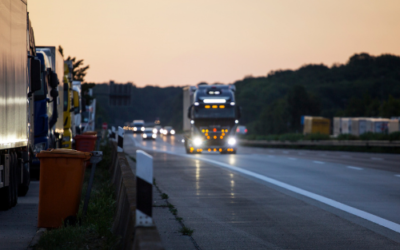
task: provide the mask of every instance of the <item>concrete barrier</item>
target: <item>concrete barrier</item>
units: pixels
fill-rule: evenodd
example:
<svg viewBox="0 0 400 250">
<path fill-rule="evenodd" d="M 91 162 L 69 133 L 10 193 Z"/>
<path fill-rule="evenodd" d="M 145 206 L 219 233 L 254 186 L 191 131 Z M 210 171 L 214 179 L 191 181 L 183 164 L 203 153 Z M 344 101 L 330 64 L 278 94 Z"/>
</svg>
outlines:
<svg viewBox="0 0 400 250">
<path fill-rule="evenodd" d="M 312 141 L 298 141 L 294 142 L 288 141 L 277 141 L 255 140 L 239 140 L 239 144 L 246 146 L 304 146 L 347 146 L 370 147 L 400 147 L 400 141 L 387 141 L 371 140 L 367 141 L 363 140 L 334 140 Z"/>
<path fill-rule="evenodd" d="M 112 151 L 112 163 L 109 169 L 111 175 L 111 179 L 116 191 L 116 202 L 117 206 L 114 221 L 112 228 L 113 233 L 121 237 L 121 241 L 122 249 L 131 250 L 160 250 L 164 249 L 158 232 L 156 226 L 143 228 L 144 227 L 135 227 L 136 221 L 136 181 L 135 176 L 126 158 L 124 153 L 117 153 L 117 143 L 110 140 Z"/>
</svg>

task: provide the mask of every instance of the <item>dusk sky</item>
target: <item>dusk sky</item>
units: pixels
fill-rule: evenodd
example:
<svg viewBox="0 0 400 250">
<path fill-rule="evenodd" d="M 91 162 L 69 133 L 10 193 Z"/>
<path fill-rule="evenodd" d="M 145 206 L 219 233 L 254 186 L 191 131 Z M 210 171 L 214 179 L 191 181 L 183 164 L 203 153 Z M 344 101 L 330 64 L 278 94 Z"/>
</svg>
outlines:
<svg viewBox="0 0 400 250">
<path fill-rule="evenodd" d="M 316 64 L 323 63 L 330 66 L 334 63 L 345 63 L 353 53 L 366 52 L 376 56 L 385 53 L 400 55 L 400 0 L 322 0 L 186 0 L 119 0 L 115 1 L 97 0 L 30 0 L 27 4 L 35 34 L 36 45 L 62 45 L 66 56 L 71 55 L 84 60 L 90 67 L 86 78 L 87 82 L 103 83 L 113 80 L 119 83 L 132 82 L 138 86 L 153 85 L 160 86 L 181 85 L 194 85 L 202 81 L 226 83 L 231 83 L 248 75 L 265 76 L 270 70 L 287 69 L 296 69 L 305 64 Z"/>
</svg>

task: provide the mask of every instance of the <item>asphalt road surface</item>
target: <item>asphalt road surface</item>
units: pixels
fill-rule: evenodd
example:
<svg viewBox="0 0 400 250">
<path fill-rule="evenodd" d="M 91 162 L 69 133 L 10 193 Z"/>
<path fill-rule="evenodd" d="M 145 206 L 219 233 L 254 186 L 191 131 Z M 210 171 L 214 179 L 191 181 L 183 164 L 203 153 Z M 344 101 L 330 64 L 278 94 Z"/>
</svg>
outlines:
<svg viewBox="0 0 400 250">
<path fill-rule="evenodd" d="M 143 141 L 140 135 L 125 134 L 125 152 L 132 153 L 137 149 L 141 149 L 154 156 L 154 175 L 160 189 L 169 196 L 169 200 L 178 210 L 178 215 L 183 218 L 184 224 L 194 230 L 193 237 L 195 248 L 200 249 L 400 249 L 400 155 L 301 150 L 269 149 L 245 147 L 238 147 L 237 155 L 222 155 L 215 153 L 205 153 L 198 155 L 187 155 L 181 142 L 182 136 L 162 136 L 153 141 Z M 166 242 L 167 249 L 180 249 Z"/>
</svg>

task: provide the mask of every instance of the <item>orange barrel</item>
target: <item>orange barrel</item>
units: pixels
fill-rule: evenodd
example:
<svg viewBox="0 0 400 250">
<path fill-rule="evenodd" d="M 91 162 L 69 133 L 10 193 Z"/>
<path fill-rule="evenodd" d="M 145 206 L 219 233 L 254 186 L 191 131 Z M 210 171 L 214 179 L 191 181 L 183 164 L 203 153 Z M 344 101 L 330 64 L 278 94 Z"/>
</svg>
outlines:
<svg viewBox="0 0 400 250">
<path fill-rule="evenodd" d="M 95 131 L 86 131 L 88 132 L 84 132 L 83 135 L 96 135 L 97 137 L 97 132 Z"/>
<path fill-rule="evenodd" d="M 95 150 L 95 147 L 97 139 L 97 133 L 95 134 L 87 134 L 77 135 L 74 137 L 75 141 L 75 146 L 76 150 L 86 152 L 91 152 Z"/>
<path fill-rule="evenodd" d="M 84 152 L 68 149 L 54 149 L 47 151 L 42 151 L 36 155 L 39 158 L 41 171 L 40 172 L 39 197 L 38 228 L 56 228 L 60 227 L 65 219 L 71 216 L 75 217 L 78 213 L 85 169 L 85 162 L 91 158 L 91 153 Z"/>
</svg>

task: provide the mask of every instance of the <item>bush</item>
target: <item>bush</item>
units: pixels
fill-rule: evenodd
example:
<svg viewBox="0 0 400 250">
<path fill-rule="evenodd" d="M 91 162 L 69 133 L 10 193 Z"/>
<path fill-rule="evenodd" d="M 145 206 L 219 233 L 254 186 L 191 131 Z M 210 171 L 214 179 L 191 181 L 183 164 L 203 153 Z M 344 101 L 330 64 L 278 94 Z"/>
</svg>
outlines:
<svg viewBox="0 0 400 250">
<path fill-rule="evenodd" d="M 330 138 L 330 136 L 325 134 L 321 134 L 317 133 L 318 134 L 308 134 L 304 136 L 304 140 L 310 140 L 314 141 L 325 140 L 329 140 Z"/>
<path fill-rule="evenodd" d="M 359 136 L 360 139 L 363 140 L 389 140 L 390 138 L 391 137 L 387 134 L 377 133 L 368 132 Z"/>
<path fill-rule="evenodd" d="M 360 138 L 356 136 L 351 134 L 340 134 L 339 136 L 338 134 L 337 140 L 357 140 Z"/>
<path fill-rule="evenodd" d="M 394 132 L 390 134 L 389 133 L 389 137 L 390 141 L 399 140 L 400 140 L 400 131 L 398 132 Z"/>
<path fill-rule="evenodd" d="M 279 138 L 280 141 L 289 141 L 293 142 L 298 141 L 304 139 L 304 135 L 302 134 L 282 134 L 284 135 L 280 135 Z"/>
</svg>

